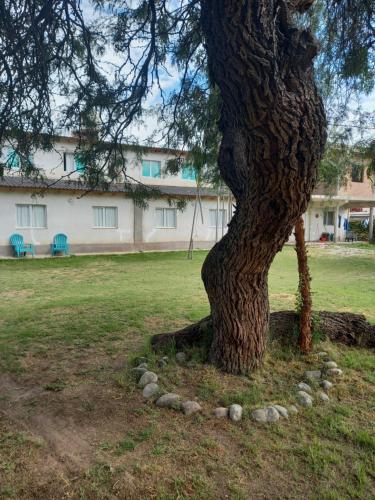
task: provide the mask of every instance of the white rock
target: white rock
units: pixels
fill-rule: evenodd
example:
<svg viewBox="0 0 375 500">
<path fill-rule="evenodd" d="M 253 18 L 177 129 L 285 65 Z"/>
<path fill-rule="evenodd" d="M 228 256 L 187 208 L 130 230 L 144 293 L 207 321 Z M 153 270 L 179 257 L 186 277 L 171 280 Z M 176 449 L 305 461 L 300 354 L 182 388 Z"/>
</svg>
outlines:
<svg viewBox="0 0 375 500">
<path fill-rule="evenodd" d="M 341 369 L 337 368 L 332 368 L 327 370 L 327 375 L 334 376 L 334 377 L 339 376 L 340 376 L 344 373 L 343 372 Z"/>
<path fill-rule="evenodd" d="M 254 410 L 251 415 L 254 421 L 261 422 L 263 423 L 267 422 L 267 410 L 265 409 L 256 409 L 258 410 Z"/>
<path fill-rule="evenodd" d="M 328 361 L 324 363 L 324 368 L 326 369 L 330 369 L 337 368 L 338 366 L 336 362 L 332 361 Z"/>
<path fill-rule="evenodd" d="M 158 381 L 158 377 L 155 373 L 150 371 L 146 371 L 141 377 L 138 383 L 138 386 L 142 388 L 151 383 L 155 383 Z"/>
<path fill-rule="evenodd" d="M 151 398 L 159 393 L 159 388 L 158 384 L 154 383 L 149 383 L 143 388 L 143 392 L 142 393 L 144 397 L 148 399 Z"/>
<path fill-rule="evenodd" d="M 323 380 L 321 384 L 324 390 L 328 391 L 329 390 L 333 387 L 333 385 L 330 381 L 326 380 Z"/>
<path fill-rule="evenodd" d="M 155 402 L 158 407 L 175 408 L 179 406 L 180 399 L 181 399 L 179 395 L 172 393 L 167 393 L 163 395 Z"/>
<path fill-rule="evenodd" d="M 229 409 L 225 407 L 219 407 L 213 410 L 213 416 L 215 416 L 217 418 L 227 418 L 229 414 Z"/>
<path fill-rule="evenodd" d="M 273 407 L 270 407 L 266 408 L 267 420 L 267 422 L 272 423 L 273 423 L 279 420 L 280 419 L 280 415 L 276 408 L 272 406 Z"/>
<path fill-rule="evenodd" d="M 303 391 L 298 391 L 297 396 L 298 401 L 302 406 L 311 407 L 313 403 L 313 398 L 307 392 Z"/>
<path fill-rule="evenodd" d="M 327 394 L 323 392 L 319 392 L 318 395 L 318 396 L 320 400 L 320 401 L 325 402 L 323 403 L 329 402 L 330 399 L 329 398 Z"/>
<path fill-rule="evenodd" d="M 316 380 L 321 378 L 321 371 L 319 370 L 314 370 L 310 371 L 306 371 L 305 374 L 304 374 L 307 379 L 312 380 Z"/>
<path fill-rule="evenodd" d="M 234 404 L 229 407 L 229 417 L 231 420 L 236 422 L 241 420 L 243 411 L 242 406 L 237 404 Z"/>
<path fill-rule="evenodd" d="M 289 418 L 288 411 L 286 408 L 280 405 L 273 405 L 273 406 L 277 411 L 283 418 Z"/>
<path fill-rule="evenodd" d="M 184 414 L 186 415 L 190 415 L 197 412 L 201 411 L 202 409 L 201 405 L 195 401 L 185 401 L 181 404 L 181 408 Z"/>
<path fill-rule="evenodd" d="M 186 360 L 186 354 L 183 352 L 178 352 L 176 355 L 176 360 L 180 363 L 184 363 Z"/>
<path fill-rule="evenodd" d="M 312 392 L 312 388 L 307 384 L 303 382 L 301 382 L 297 384 L 297 388 L 302 391 L 308 392 Z"/>
<path fill-rule="evenodd" d="M 328 353 L 323 351 L 319 352 L 317 354 L 318 357 L 324 357 L 328 356 Z"/>
<path fill-rule="evenodd" d="M 136 367 L 139 368 L 146 369 L 147 371 L 148 367 L 147 363 L 143 362 L 145 363 L 141 363 Z"/>
<path fill-rule="evenodd" d="M 291 414 L 295 414 L 299 413 L 298 408 L 294 405 L 290 405 L 288 408 L 288 412 Z"/>
</svg>

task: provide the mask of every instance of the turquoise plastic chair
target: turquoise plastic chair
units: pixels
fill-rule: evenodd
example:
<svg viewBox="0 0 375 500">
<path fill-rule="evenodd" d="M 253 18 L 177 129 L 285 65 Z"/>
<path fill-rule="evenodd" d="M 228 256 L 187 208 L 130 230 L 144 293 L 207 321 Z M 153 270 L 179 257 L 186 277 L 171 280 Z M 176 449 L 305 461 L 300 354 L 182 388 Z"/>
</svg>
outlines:
<svg viewBox="0 0 375 500">
<path fill-rule="evenodd" d="M 33 257 L 35 254 L 35 248 L 33 244 L 25 244 L 23 238 L 23 236 L 19 234 L 13 234 L 10 238 L 10 242 L 14 250 L 14 252 L 18 259 L 20 256 L 25 257 L 27 253 L 30 253 Z"/>
<path fill-rule="evenodd" d="M 61 252 L 68 256 L 69 252 L 69 245 L 67 241 L 67 237 L 64 233 L 60 233 L 56 235 L 55 234 L 53 241 L 51 245 L 51 253 L 53 257 L 56 253 Z"/>
</svg>

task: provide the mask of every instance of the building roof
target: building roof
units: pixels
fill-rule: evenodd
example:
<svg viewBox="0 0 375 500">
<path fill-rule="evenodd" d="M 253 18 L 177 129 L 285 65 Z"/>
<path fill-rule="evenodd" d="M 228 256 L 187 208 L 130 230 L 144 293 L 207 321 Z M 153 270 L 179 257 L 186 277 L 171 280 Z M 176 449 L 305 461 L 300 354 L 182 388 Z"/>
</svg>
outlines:
<svg viewBox="0 0 375 500">
<path fill-rule="evenodd" d="M 124 183 L 114 183 L 109 185 L 108 189 L 98 186 L 91 187 L 80 181 L 61 179 L 53 180 L 55 179 L 36 180 L 20 176 L 5 176 L 0 178 L 0 188 L 9 188 L 46 191 L 79 191 L 108 193 L 118 193 L 129 194 L 129 184 L 126 185 L 126 190 Z M 161 195 L 170 196 L 195 197 L 197 193 L 197 187 L 172 186 L 160 185 L 150 185 L 142 184 L 147 188 L 160 191 Z M 199 193 L 204 197 L 216 197 L 217 193 L 214 189 L 208 188 L 200 188 Z"/>
</svg>

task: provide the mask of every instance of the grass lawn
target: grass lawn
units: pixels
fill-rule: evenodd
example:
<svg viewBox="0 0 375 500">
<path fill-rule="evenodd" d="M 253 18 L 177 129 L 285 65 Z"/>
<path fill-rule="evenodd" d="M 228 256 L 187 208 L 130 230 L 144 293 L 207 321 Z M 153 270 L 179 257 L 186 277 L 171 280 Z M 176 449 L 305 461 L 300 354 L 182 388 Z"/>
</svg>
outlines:
<svg viewBox="0 0 375 500">
<path fill-rule="evenodd" d="M 303 357 L 270 344 L 264 367 L 250 378 L 225 375 L 200 362 L 198 353 L 191 353 L 191 366 L 180 366 L 172 361 L 163 372 L 156 368 L 156 358 L 148 353 L 151 367 L 158 371 L 163 388 L 201 402 L 204 412 L 189 418 L 170 410 L 159 410 L 150 402 L 145 402 L 129 371 L 135 357 L 145 351 L 148 338 L 153 334 L 181 327 L 208 314 L 208 303 L 200 278 L 200 269 L 206 252 L 196 252 L 192 261 L 186 260 L 186 253 L 176 252 L 52 259 L 2 260 L 0 265 L 0 498 L 44 499 L 181 498 L 231 498 L 235 499 L 280 498 L 312 499 L 375 498 L 375 357 L 373 352 L 320 342 L 315 349 L 328 351 L 344 371 L 344 377 L 333 387 L 330 404 L 315 406 L 277 424 L 267 426 L 253 423 L 248 416 L 252 409 L 265 404 L 294 403 L 293 386 L 302 379 L 304 370 L 317 368 L 317 355 Z M 315 309 L 361 312 L 375 323 L 375 247 L 359 244 L 310 248 L 310 262 Z M 272 310 L 294 308 L 297 281 L 294 248 L 288 247 L 276 258 L 270 273 L 270 297 Z M 213 419 L 210 413 L 214 406 L 243 403 L 246 417 L 239 424 Z"/>
</svg>

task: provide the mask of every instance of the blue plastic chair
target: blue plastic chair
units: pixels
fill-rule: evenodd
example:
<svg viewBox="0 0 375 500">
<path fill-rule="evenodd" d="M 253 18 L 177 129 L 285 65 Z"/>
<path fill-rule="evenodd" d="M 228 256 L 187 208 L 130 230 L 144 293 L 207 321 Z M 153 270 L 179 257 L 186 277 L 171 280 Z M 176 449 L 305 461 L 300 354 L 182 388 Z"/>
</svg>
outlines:
<svg viewBox="0 0 375 500">
<path fill-rule="evenodd" d="M 25 244 L 23 238 L 23 236 L 19 234 L 13 234 L 10 238 L 10 242 L 14 250 L 14 252 L 18 259 L 20 256 L 25 257 L 27 253 L 30 253 L 33 257 L 35 254 L 35 248 L 33 244 Z"/>
<path fill-rule="evenodd" d="M 68 256 L 69 252 L 69 245 L 67 241 L 67 237 L 64 233 L 60 233 L 56 235 L 55 234 L 53 241 L 51 245 L 51 253 L 53 257 L 56 253 L 61 252 Z"/>
</svg>

